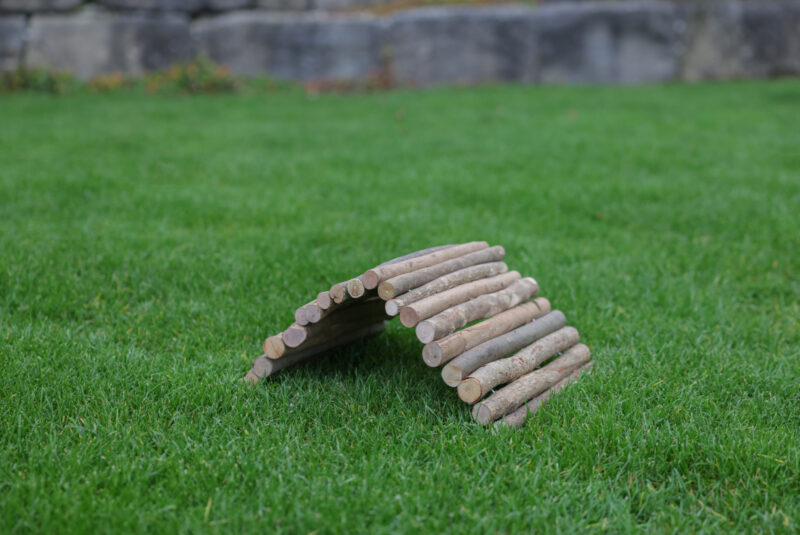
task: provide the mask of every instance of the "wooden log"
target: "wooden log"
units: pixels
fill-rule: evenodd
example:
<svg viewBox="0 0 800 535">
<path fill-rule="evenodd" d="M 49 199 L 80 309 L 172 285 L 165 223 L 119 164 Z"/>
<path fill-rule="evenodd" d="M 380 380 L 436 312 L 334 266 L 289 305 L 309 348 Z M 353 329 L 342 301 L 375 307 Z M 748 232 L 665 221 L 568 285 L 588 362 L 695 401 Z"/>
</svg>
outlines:
<svg viewBox="0 0 800 535">
<path fill-rule="evenodd" d="M 324 343 L 316 345 L 280 359 L 266 359 L 265 377 L 273 374 L 280 370 L 307 360 L 320 355 L 332 349 L 352 342 L 363 337 L 370 336 L 380 333 L 385 329 L 385 321 L 382 320 L 378 322 L 364 325 L 354 330 L 341 333 L 340 335 Z"/>
<path fill-rule="evenodd" d="M 308 303 L 296 309 L 294 316 L 296 324 L 303 326 L 308 325 L 310 322 L 306 314 L 306 307 L 311 303 Z"/>
<path fill-rule="evenodd" d="M 453 358 L 478 345 L 502 335 L 550 312 L 550 302 L 544 298 L 538 298 L 500 313 L 485 321 L 481 322 L 429 343 L 423 349 L 423 359 L 425 363 L 432 367 L 438 366 L 453 359 Z"/>
<path fill-rule="evenodd" d="M 501 245 L 477 251 L 421 269 L 400 275 L 381 282 L 378 287 L 378 295 L 385 300 L 391 299 L 412 289 L 417 288 L 437 278 L 464 268 L 476 265 L 502 260 L 505 255 L 505 250 Z"/>
<path fill-rule="evenodd" d="M 453 307 L 485 294 L 489 294 L 506 288 L 522 278 L 518 271 L 511 271 L 500 275 L 467 283 L 431 296 L 401 308 L 399 316 L 402 324 L 407 327 L 413 327 L 422 321 Z"/>
<path fill-rule="evenodd" d="M 282 333 L 282 341 L 289 348 L 295 348 L 312 339 L 328 339 L 345 334 L 348 329 L 354 328 L 366 323 L 372 323 L 386 318 L 382 301 L 377 298 L 357 303 L 330 315 L 324 321 L 304 326 L 293 324 Z"/>
<path fill-rule="evenodd" d="M 574 370 L 590 360 L 590 352 L 588 347 L 582 344 L 577 344 L 542 368 L 522 376 L 474 406 L 473 411 L 473 418 L 480 423 L 485 425 L 519 408 L 526 400 L 531 399 L 548 389 L 570 374 Z"/>
<path fill-rule="evenodd" d="M 287 350 L 287 349 L 282 339 L 282 333 L 268 337 L 264 342 L 263 345 L 264 352 L 267 357 L 271 359 L 276 359 L 282 357 Z"/>
<path fill-rule="evenodd" d="M 329 291 L 331 298 L 335 304 L 340 304 L 350 297 L 347 293 L 347 284 L 348 280 L 343 282 L 332 285 Z"/>
<path fill-rule="evenodd" d="M 515 282 L 503 290 L 481 296 L 451 308 L 419 323 L 416 327 L 416 333 L 419 340 L 426 343 L 436 340 L 445 336 L 473 321 L 493 316 L 528 300 L 538 292 L 538 283 L 533 279 L 528 277 Z"/>
<path fill-rule="evenodd" d="M 316 302 L 317 306 L 322 310 L 328 310 L 332 306 L 333 302 L 331 297 L 329 291 L 322 291 L 317 295 Z"/>
<path fill-rule="evenodd" d="M 471 375 L 460 382 L 458 386 L 458 394 L 462 401 L 472 404 L 484 397 L 496 386 L 508 383 L 532 371 L 559 352 L 563 351 L 576 344 L 579 339 L 579 332 L 573 327 L 564 327 L 524 348 L 511 357 L 494 361 L 474 371 Z"/>
<path fill-rule="evenodd" d="M 452 387 L 456 387 L 465 378 L 480 367 L 498 359 L 516 352 L 543 337 L 563 327 L 566 321 L 564 314 L 560 311 L 556 310 L 536 320 L 511 331 L 504 335 L 488 341 L 474 347 L 461 354 L 445 365 L 442 371 L 442 377 L 445 383 Z"/>
<path fill-rule="evenodd" d="M 592 368 L 594 360 L 587 363 L 575 370 L 566 377 L 549 389 L 528 401 L 517 409 L 494 422 L 494 427 L 509 426 L 518 427 L 523 425 L 530 416 L 549 400 L 552 395 L 557 393 L 578 379 L 581 374 L 589 372 Z"/>
<path fill-rule="evenodd" d="M 309 323 L 317 323 L 324 317 L 328 315 L 330 309 L 324 311 L 315 301 L 304 306 L 305 316 Z"/>
<path fill-rule="evenodd" d="M 252 386 L 256 384 L 257 384 L 260 379 L 251 369 L 246 375 L 246 376 L 241 379 L 241 381 L 248 383 Z"/>
<path fill-rule="evenodd" d="M 502 274 L 508 272 L 508 266 L 503 262 L 491 262 L 461 269 L 440 277 L 411 291 L 386 302 L 386 311 L 388 315 L 395 316 L 399 314 L 401 308 L 431 296 L 470 282 Z"/>
<path fill-rule="evenodd" d="M 419 256 L 413 257 L 407 259 L 378 266 L 364 273 L 362 279 L 366 290 L 375 289 L 381 281 L 406 273 L 431 266 L 478 250 L 488 248 L 488 242 L 470 242 L 445 248 Z"/>
</svg>

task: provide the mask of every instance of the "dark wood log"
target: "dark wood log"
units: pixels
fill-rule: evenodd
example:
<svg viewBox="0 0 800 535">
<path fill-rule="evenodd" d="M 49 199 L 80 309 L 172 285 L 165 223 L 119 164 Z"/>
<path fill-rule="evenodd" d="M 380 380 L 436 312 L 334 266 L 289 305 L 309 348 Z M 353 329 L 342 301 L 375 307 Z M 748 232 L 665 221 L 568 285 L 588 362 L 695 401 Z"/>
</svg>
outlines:
<svg viewBox="0 0 800 535">
<path fill-rule="evenodd" d="M 550 302 L 544 298 L 538 298 L 500 313 L 486 320 L 429 343 L 423 349 L 423 361 L 430 366 L 435 367 L 447 362 L 466 351 L 489 340 L 495 339 L 502 335 L 550 312 Z"/>
<path fill-rule="evenodd" d="M 539 339 L 563 327 L 566 320 L 564 314 L 557 310 L 494 339 L 489 340 L 466 351 L 445 365 L 442 371 L 442 377 L 445 383 L 452 387 L 457 387 L 460 382 L 478 368 L 498 359 L 509 355 L 518 351 Z"/>
<path fill-rule="evenodd" d="M 395 316 L 399 314 L 401 308 L 431 296 L 470 282 L 506 273 L 509 267 L 503 262 L 491 262 L 461 269 L 440 277 L 409 292 L 398 296 L 386 302 L 386 311 L 388 315 Z"/>
<path fill-rule="evenodd" d="M 577 343 L 579 339 L 578 331 L 573 327 L 564 327 L 524 348 L 511 357 L 494 361 L 476 370 L 468 377 L 458 384 L 458 395 L 464 401 L 471 404 L 476 402 L 485 396 L 496 386 L 509 383 L 539 367 L 543 363 L 558 353 L 567 349 Z"/>
<path fill-rule="evenodd" d="M 285 330 L 282 334 L 282 341 L 289 348 L 296 348 L 310 340 L 325 341 L 345 334 L 349 330 L 365 324 L 369 324 L 386 319 L 382 301 L 376 298 L 355 303 L 330 315 L 318 323 L 302 326 L 294 324 Z"/>
<path fill-rule="evenodd" d="M 577 381 L 580 375 L 587 373 L 591 370 L 594 361 L 590 361 L 574 371 L 549 389 L 530 400 L 517 409 L 494 422 L 495 427 L 507 426 L 518 427 L 524 425 L 528 418 L 550 399 L 552 395 L 557 393 L 573 382 Z"/>
<path fill-rule="evenodd" d="M 476 265 L 502 260 L 506 253 L 502 246 L 496 246 L 487 249 L 483 249 L 424 268 L 397 276 L 380 283 L 378 287 L 378 295 L 385 300 L 391 299 L 412 289 L 417 288 L 437 278 L 461 269 Z"/>
<path fill-rule="evenodd" d="M 488 242 L 473 242 L 465 244 L 456 245 L 404 260 L 390 263 L 379 266 L 365 272 L 361 279 L 364 285 L 367 290 L 375 289 L 381 281 L 406 273 L 433 265 L 481 249 L 488 248 Z"/>
<path fill-rule="evenodd" d="M 483 295 L 492 293 L 506 288 L 522 278 L 517 271 L 511 271 L 500 275 L 467 283 L 431 296 L 401 308 L 399 316 L 402 324 L 407 327 L 414 327 L 421 321 L 434 316 L 444 311 Z"/>
<path fill-rule="evenodd" d="M 385 321 L 381 320 L 380 322 L 364 325 L 355 329 L 343 332 L 336 337 L 324 343 L 313 346 L 283 358 L 274 360 L 270 359 L 266 359 L 265 376 L 269 376 L 287 367 L 303 362 L 320 355 L 332 349 L 352 342 L 358 339 L 378 334 L 385 329 Z"/>
<path fill-rule="evenodd" d="M 582 344 L 577 344 L 542 368 L 526 374 L 494 393 L 486 399 L 475 405 L 473 409 L 473 418 L 481 424 L 486 425 L 517 409 L 526 401 L 535 397 L 556 384 L 576 369 L 590 360 L 590 352 L 588 347 Z"/>
<path fill-rule="evenodd" d="M 419 340 L 426 343 L 439 339 L 468 324 L 473 321 L 493 316 L 528 300 L 538 292 L 538 284 L 533 278 L 525 278 L 515 282 L 503 290 L 481 296 L 451 308 L 419 323 L 416 327 L 416 333 Z"/>
</svg>

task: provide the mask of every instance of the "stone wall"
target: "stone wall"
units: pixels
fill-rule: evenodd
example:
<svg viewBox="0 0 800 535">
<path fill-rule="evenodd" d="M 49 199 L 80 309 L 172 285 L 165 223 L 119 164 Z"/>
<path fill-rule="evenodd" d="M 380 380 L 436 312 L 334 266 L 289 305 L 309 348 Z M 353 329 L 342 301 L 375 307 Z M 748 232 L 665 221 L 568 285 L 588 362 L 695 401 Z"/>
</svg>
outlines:
<svg viewBox="0 0 800 535">
<path fill-rule="evenodd" d="M 644 83 L 689 80 L 764 77 L 800 74 L 800 0 L 673 2 L 638 0 L 619 2 L 561 2 L 538 5 L 444 6 L 399 10 L 384 16 L 353 8 L 389 3 L 395 0 L 96 0 L 91 4 L 75 0 L 0 0 L 0 70 L 23 65 L 67 70 L 82 78 L 116 71 L 134 73 L 161 68 L 202 54 L 230 67 L 234 73 L 308 81 L 366 81 L 378 76 L 400 85 L 472 84 L 497 81 L 524 83 Z"/>
</svg>

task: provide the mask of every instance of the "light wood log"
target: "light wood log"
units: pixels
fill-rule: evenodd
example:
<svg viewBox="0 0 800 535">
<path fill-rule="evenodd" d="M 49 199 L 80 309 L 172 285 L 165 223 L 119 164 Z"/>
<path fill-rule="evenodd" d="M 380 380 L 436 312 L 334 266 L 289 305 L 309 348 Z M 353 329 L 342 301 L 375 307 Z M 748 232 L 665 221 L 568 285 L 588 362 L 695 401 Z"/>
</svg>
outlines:
<svg viewBox="0 0 800 535">
<path fill-rule="evenodd" d="M 431 266 L 477 250 L 488 248 L 488 242 L 471 242 L 465 244 L 457 245 L 434 251 L 429 253 L 376 267 L 364 273 L 362 280 L 366 289 L 375 289 L 381 281 L 406 273 Z"/>
<path fill-rule="evenodd" d="M 401 308 L 400 313 L 400 319 L 402 324 L 407 327 L 414 327 L 421 321 L 434 316 L 446 310 L 480 296 L 505 289 L 520 279 L 521 275 L 516 271 L 511 271 L 500 275 L 467 283 L 431 296 Z"/>
<path fill-rule="evenodd" d="M 543 363 L 558 353 L 567 349 L 577 343 L 579 339 L 578 331 L 573 327 L 565 327 L 555 332 L 550 334 L 528 346 L 510 357 L 494 361 L 476 370 L 468 377 L 458 384 L 458 394 L 462 401 L 472 404 L 484 397 L 496 386 L 509 383 L 539 367 Z"/>
<path fill-rule="evenodd" d="M 324 310 L 328 310 L 332 306 L 333 302 L 330 295 L 329 291 L 322 291 L 317 295 L 316 302 L 320 309 Z"/>
<path fill-rule="evenodd" d="M 247 383 L 248 383 L 252 386 L 258 383 L 258 382 L 260 378 L 251 370 L 246 374 L 247 375 L 240 380 Z"/>
<path fill-rule="evenodd" d="M 505 250 L 501 245 L 477 251 L 424 268 L 397 276 L 381 282 L 378 287 L 378 295 L 385 300 L 391 299 L 412 289 L 417 288 L 439 277 L 467 267 L 502 260 L 505 255 Z"/>
<path fill-rule="evenodd" d="M 388 315 L 395 316 L 399 314 L 401 308 L 431 296 L 470 282 L 502 274 L 508 272 L 508 266 L 503 262 L 491 262 L 461 269 L 440 277 L 409 292 L 398 296 L 386 302 L 386 311 Z"/>
<path fill-rule="evenodd" d="M 380 322 L 365 325 L 353 330 L 341 333 L 340 335 L 324 343 L 316 345 L 280 359 L 266 359 L 265 377 L 273 374 L 280 370 L 307 360 L 311 358 L 322 354 L 334 348 L 347 344 L 364 337 L 378 334 L 385 329 L 385 321 L 381 320 Z"/>
<path fill-rule="evenodd" d="M 281 334 L 283 343 L 289 348 L 295 348 L 313 339 L 328 339 L 345 333 L 348 329 L 360 326 L 365 323 L 372 323 L 386 318 L 381 301 L 377 297 L 347 307 L 328 316 L 325 320 L 318 323 L 301 326 L 294 323 Z"/>
<path fill-rule="evenodd" d="M 590 352 L 588 347 L 582 344 L 577 344 L 542 368 L 522 376 L 474 406 L 473 411 L 473 418 L 480 423 L 485 425 L 515 410 L 528 400 L 533 398 L 554 385 L 567 376 L 575 369 L 590 360 Z"/>
<path fill-rule="evenodd" d="M 264 342 L 263 347 L 265 355 L 271 359 L 276 359 L 282 357 L 287 350 L 287 349 L 282 339 L 282 333 L 268 337 Z"/>
<path fill-rule="evenodd" d="M 530 400 L 517 409 L 494 422 L 494 427 L 509 426 L 518 427 L 523 425 L 531 415 L 550 399 L 552 395 L 557 393 L 578 379 L 581 374 L 587 373 L 591 370 L 594 360 L 587 363 L 575 370 L 566 377 L 549 389 Z"/>
<path fill-rule="evenodd" d="M 309 324 L 310 322 L 307 316 L 306 311 L 306 307 L 311 303 L 308 303 L 296 309 L 294 316 L 296 324 L 304 326 Z"/>
<path fill-rule="evenodd" d="M 502 335 L 550 312 L 550 302 L 544 298 L 538 298 L 500 313 L 486 320 L 429 343 L 423 349 L 423 361 L 433 368 L 451 360 L 466 351 L 489 340 L 493 340 Z"/>
<path fill-rule="evenodd" d="M 351 298 L 355 299 L 359 299 L 365 295 L 366 291 L 365 287 L 360 277 L 349 280 L 347 284 L 347 292 Z"/>
<path fill-rule="evenodd" d="M 347 283 L 350 281 L 344 281 L 344 282 L 333 284 L 330 289 L 329 293 L 332 299 L 335 304 L 340 304 L 349 299 L 349 295 L 347 292 Z"/>
<path fill-rule="evenodd" d="M 416 333 L 419 340 L 424 343 L 439 339 L 447 335 L 473 321 L 493 316 L 528 300 L 538 292 L 538 283 L 533 279 L 528 277 L 515 282 L 503 290 L 481 296 L 451 308 L 419 323 L 416 327 Z"/>
<path fill-rule="evenodd" d="M 312 302 L 304 307 L 305 316 L 309 323 L 317 323 L 324 317 L 328 315 L 330 309 L 324 310 L 320 307 L 318 303 Z"/>
<path fill-rule="evenodd" d="M 511 331 L 502 336 L 489 340 L 466 351 L 445 365 L 442 371 L 442 377 L 445 383 L 452 387 L 456 387 L 465 378 L 480 367 L 498 359 L 516 352 L 543 337 L 563 327 L 566 321 L 563 312 L 556 310 L 536 320 Z"/>
</svg>

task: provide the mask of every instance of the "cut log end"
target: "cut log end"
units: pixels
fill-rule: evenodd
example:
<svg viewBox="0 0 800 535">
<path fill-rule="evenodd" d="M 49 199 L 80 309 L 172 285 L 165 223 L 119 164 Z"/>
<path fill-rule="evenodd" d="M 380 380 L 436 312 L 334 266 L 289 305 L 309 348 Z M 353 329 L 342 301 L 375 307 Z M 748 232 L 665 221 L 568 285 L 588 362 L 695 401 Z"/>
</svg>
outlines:
<svg viewBox="0 0 800 535">
<path fill-rule="evenodd" d="M 478 380 L 469 377 L 459 382 L 457 389 L 459 397 L 461 400 L 467 403 L 472 404 L 480 400 L 482 396 L 481 385 Z"/>
<path fill-rule="evenodd" d="M 401 308 L 399 313 L 401 322 L 404 326 L 410 328 L 416 326 L 419 320 L 419 318 L 415 310 L 411 308 L 407 307 Z"/>
<path fill-rule="evenodd" d="M 424 321 L 416 325 L 416 333 L 417 337 L 421 342 L 426 344 L 433 341 L 435 339 L 436 329 L 430 322 Z"/>
<path fill-rule="evenodd" d="M 329 291 L 323 291 L 318 294 L 316 300 L 318 306 L 323 310 L 327 310 L 332 304 L 332 299 L 330 295 Z"/>
<path fill-rule="evenodd" d="M 443 380 L 448 386 L 453 387 L 457 387 L 463 378 L 462 371 L 460 367 L 456 365 L 448 364 L 443 368 L 441 373 Z"/>
<path fill-rule="evenodd" d="M 424 345 L 422 354 L 424 362 L 431 367 L 436 367 L 442 364 L 442 354 L 441 350 L 438 345 L 434 342 Z"/>
<path fill-rule="evenodd" d="M 251 369 L 242 380 L 244 382 L 251 386 L 255 386 L 258 382 L 259 378 Z"/>
<path fill-rule="evenodd" d="M 379 297 L 386 301 L 390 300 L 396 296 L 395 289 L 390 281 L 382 281 L 378 286 L 378 293 Z"/>
<path fill-rule="evenodd" d="M 305 316 L 307 320 L 311 323 L 316 323 L 320 321 L 322 317 L 322 308 L 315 303 L 313 303 L 304 307 L 305 311 Z"/>
<path fill-rule="evenodd" d="M 301 307 L 296 310 L 294 315 L 295 323 L 302 326 L 307 325 L 309 321 L 306 315 L 306 311 L 304 307 Z"/>
<path fill-rule="evenodd" d="M 396 301 L 390 300 L 385 303 L 385 310 L 387 315 L 391 317 L 397 316 L 399 313 L 399 308 Z"/>
<path fill-rule="evenodd" d="M 340 283 L 332 286 L 329 293 L 333 302 L 339 304 L 343 302 L 347 294 L 347 292 L 345 284 Z"/>
<path fill-rule="evenodd" d="M 307 331 L 302 326 L 294 325 L 288 328 L 283 332 L 282 339 L 284 343 L 287 347 L 293 348 L 297 347 L 305 341 L 307 337 Z"/>
<path fill-rule="evenodd" d="M 376 288 L 380 282 L 379 277 L 375 270 L 367 270 L 362 277 L 362 281 L 365 288 L 370 290 Z"/>
<path fill-rule="evenodd" d="M 492 413 L 490 409 L 482 404 L 477 404 L 473 413 L 473 415 L 476 421 L 482 425 L 488 425 L 491 421 L 492 417 Z"/>
<path fill-rule="evenodd" d="M 365 286 L 361 280 L 357 279 L 353 279 L 347 283 L 347 293 L 353 298 L 357 299 L 361 297 L 365 294 Z"/>
<path fill-rule="evenodd" d="M 269 359 L 277 359 L 283 356 L 286 350 L 286 347 L 280 334 L 269 337 L 263 343 L 264 352 Z"/>
</svg>

